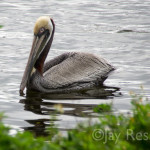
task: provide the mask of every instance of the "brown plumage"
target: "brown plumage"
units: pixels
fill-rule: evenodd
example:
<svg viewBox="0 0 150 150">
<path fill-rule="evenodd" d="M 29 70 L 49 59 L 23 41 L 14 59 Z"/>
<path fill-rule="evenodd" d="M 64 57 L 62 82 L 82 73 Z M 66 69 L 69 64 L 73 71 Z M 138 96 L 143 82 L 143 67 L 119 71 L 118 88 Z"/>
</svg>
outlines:
<svg viewBox="0 0 150 150">
<path fill-rule="evenodd" d="M 54 21 L 49 17 L 40 17 L 37 21 L 34 28 L 34 38 L 32 47 L 24 75 L 20 87 L 20 92 L 24 92 L 23 91 L 26 85 L 28 89 L 29 89 L 47 93 L 66 92 L 70 92 L 75 90 L 79 90 L 89 88 L 98 85 L 102 84 L 108 76 L 108 74 L 115 68 L 104 59 L 96 56 L 92 54 L 79 52 L 71 52 L 65 53 L 49 61 L 45 65 L 44 63 L 52 43 L 55 29 Z"/>
</svg>

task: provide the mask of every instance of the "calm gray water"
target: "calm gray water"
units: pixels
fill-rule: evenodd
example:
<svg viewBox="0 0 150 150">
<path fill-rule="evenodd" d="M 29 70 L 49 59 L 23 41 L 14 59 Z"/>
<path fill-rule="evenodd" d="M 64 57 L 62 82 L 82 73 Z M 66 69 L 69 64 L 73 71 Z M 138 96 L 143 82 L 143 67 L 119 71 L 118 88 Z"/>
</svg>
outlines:
<svg viewBox="0 0 150 150">
<path fill-rule="evenodd" d="M 116 112 L 128 112 L 131 108 L 129 91 L 133 91 L 139 94 L 141 85 L 144 87 L 145 95 L 150 98 L 150 46 L 150 0 L 126 0 L 128 1 L 120 0 L 96 0 L 92 1 L 86 0 L 46 0 L 42 1 L 28 0 L 21 2 L 16 0 L 12 1 L 5 0 L 1 0 L 0 5 L 0 24 L 4 26 L 0 31 L 0 111 L 4 111 L 8 118 L 3 122 L 15 128 L 28 130 L 36 132 L 38 134 L 43 134 L 45 128 L 49 123 L 50 114 L 54 112 L 53 104 L 62 103 L 65 111 L 63 115 L 58 114 L 57 119 L 59 120 L 54 120 L 60 130 L 66 130 L 74 127 L 79 122 L 84 121 L 88 118 L 94 116 L 92 112 L 92 107 L 97 104 L 113 102 L 113 106 Z M 82 95 L 76 93 L 69 95 L 45 95 L 34 93 L 30 93 L 23 96 L 19 96 L 19 87 L 23 73 L 31 47 L 33 35 L 33 27 L 37 18 L 43 15 L 49 15 L 53 18 L 56 25 L 56 30 L 52 48 L 47 59 L 50 59 L 65 52 L 72 51 L 79 51 L 90 52 L 102 56 L 111 62 L 117 69 L 105 82 L 105 87 L 98 89 L 88 91 Z"/>
</svg>

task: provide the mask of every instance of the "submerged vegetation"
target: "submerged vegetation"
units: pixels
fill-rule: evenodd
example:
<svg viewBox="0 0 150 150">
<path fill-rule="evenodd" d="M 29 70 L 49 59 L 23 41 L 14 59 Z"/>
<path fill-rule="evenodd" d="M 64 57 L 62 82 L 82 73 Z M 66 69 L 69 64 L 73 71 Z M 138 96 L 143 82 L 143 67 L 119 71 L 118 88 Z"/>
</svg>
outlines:
<svg viewBox="0 0 150 150">
<path fill-rule="evenodd" d="M 51 150 L 49 149 L 58 150 L 77 150 L 75 149 L 82 150 L 93 150 L 102 149 L 113 150 L 111 149 L 118 150 L 125 150 L 130 149 L 134 150 L 141 149 L 149 149 L 150 145 L 150 104 L 146 102 L 145 104 L 146 99 L 142 96 L 137 95 L 132 93 L 132 104 L 133 108 L 131 113 L 125 115 L 125 114 L 114 115 L 113 113 L 104 113 L 99 117 L 99 121 L 95 123 L 90 123 L 80 124 L 76 127 L 77 128 L 67 132 L 67 136 L 63 136 L 55 129 L 50 127 L 49 132 L 54 133 L 57 133 L 53 135 L 55 136 L 50 136 L 45 138 L 43 137 L 34 138 L 32 134 L 28 132 L 18 133 L 14 135 L 10 135 L 10 128 L 6 126 L 2 123 L 2 114 L 0 117 L 0 150 L 18 150 L 22 149 L 27 150 Z M 94 108 L 96 112 L 100 113 L 105 111 L 108 112 L 112 111 L 111 105 L 103 104 Z"/>
</svg>

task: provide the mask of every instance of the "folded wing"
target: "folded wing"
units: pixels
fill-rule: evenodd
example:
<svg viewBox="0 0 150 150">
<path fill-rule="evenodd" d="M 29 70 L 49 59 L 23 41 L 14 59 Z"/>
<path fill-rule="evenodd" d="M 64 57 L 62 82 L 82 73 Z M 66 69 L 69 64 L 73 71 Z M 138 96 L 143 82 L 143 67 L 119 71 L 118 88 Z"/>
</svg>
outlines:
<svg viewBox="0 0 150 150">
<path fill-rule="evenodd" d="M 109 73 L 113 70 L 114 70 L 114 67 L 109 64 L 105 59 L 98 57 L 94 56 L 96 55 L 85 53 L 66 53 L 57 57 L 45 64 L 44 69 L 44 79 L 42 83 L 42 86 L 47 89 L 61 88 L 66 86 L 68 89 L 68 87 L 87 85 L 102 84 L 107 77 Z"/>
</svg>

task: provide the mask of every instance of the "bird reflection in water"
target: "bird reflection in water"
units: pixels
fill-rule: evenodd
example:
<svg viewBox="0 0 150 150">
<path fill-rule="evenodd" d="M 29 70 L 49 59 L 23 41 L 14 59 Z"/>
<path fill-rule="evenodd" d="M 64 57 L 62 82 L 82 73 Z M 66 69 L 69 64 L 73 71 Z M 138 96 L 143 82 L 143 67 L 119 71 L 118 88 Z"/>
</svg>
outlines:
<svg viewBox="0 0 150 150">
<path fill-rule="evenodd" d="M 25 98 L 20 100 L 20 103 L 24 104 L 24 108 L 26 111 L 30 111 L 38 115 L 42 115 L 43 117 L 39 119 L 28 120 L 24 120 L 33 126 L 27 127 L 23 127 L 23 129 L 29 131 L 33 132 L 35 136 L 46 136 L 49 134 L 45 131 L 47 127 L 52 126 L 56 123 L 61 121 L 60 119 L 50 119 L 47 116 L 49 115 L 53 115 L 55 114 L 57 118 L 61 115 L 60 113 L 55 111 L 57 110 L 53 107 L 57 104 L 62 105 L 62 106 L 64 110 L 63 115 L 65 116 L 79 117 L 86 118 L 93 118 L 97 116 L 94 112 L 93 114 L 93 108 L 97 105 L 95 104 L 88 104 L 86 101 L 87 99 L 91 99 L 91 101 L 95 99 L 99 100 L 99 103 L 101 103 L 101 100 L 108 100 L 112 99 L 117 96 L 121 96 L 121 93 L 119 92 L 120 88 L 114 87 L 100 86 L 102 87 L 98 87 L 74 93 L 56 94 L 47 94 L 35 92 L 27 91 Z M 72 103 L 71 104 L 72 100 L 74 101 L 85 100 L 84 104 L 79 104 L 77 101 L 76 104 Z M 68 130 L 64 127 L 65 128 L 59 128 L 60 131 L 64 131 Z M 46 116 L 46 120 L 44 117 Z M 65 104 L 64 102 L 65 99 Z"/>
</svg>

